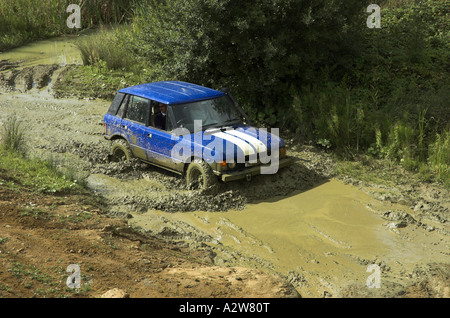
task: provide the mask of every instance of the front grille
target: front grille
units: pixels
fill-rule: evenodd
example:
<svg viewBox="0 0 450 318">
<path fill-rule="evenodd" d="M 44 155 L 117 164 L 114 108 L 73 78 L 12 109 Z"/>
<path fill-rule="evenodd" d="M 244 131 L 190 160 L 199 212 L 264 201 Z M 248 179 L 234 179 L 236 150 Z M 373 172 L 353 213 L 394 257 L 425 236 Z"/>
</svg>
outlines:
<svg viewBox="0 0 450 318">
<path fill-rule="evenodd" d="M 267 163 L 267 157 L 270 157 L 271 153 L 269 149 L 267 153 L 258 153 L 256 157 L 256 162 L 255 159 L 255 155 L 248 155 L 244 157 L 244 161 L 243 163 L 241 158 L 240 161 L 238 157 L 238 162 L 235 168 L 231 170 L 237 171 L 235 170 L 242 170 L 249 167 L 253 166 L 260 165 L 262 164 L 260 158 L 266 158 L 263 162 Z"/>
</svg>

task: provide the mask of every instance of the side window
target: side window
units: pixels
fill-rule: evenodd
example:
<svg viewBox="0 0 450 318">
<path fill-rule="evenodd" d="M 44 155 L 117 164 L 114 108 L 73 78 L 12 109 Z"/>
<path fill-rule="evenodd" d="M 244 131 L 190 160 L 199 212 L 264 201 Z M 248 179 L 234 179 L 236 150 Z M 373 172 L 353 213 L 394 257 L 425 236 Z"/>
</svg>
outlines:
<svg viewBox="0 0 450 318">
<path fill-rule="evenodd" d="M 165 130 L 167 130 L 167 121 L 168 123 L 167 115 L 167 111 L 168 105 L 163 103 L 158 102 L 154 102 L 154 116 L 152 117 L 153 121 L 153 126 L 158 129 Z"/>
<path fill-rule="evenodd" d="M 129 95 L 126 95 L 124 99 L 123 99 L 118 111 L 117 114 L 118 117 L 123 118 L 125 113 L 126 107 L 129 99 Z"/>
<path fill-rule="evenodd" d="M 125 117 L 130 120 L 138 122 L 142 124 L 147 124 L 148 113 L 150 104 L 150 102 L 148 99 L 136 96 L 132 96 L 129 98 L 131 98 L 127 108 L 126 115 Z"/>
<path fill-rule="evenodd" d="M 109 108 L 107 113 L 111 115 L 116 115 L 117 112 L 124 98 L 125 94 L 121 93 L 117 93 Z"/>
</svg>

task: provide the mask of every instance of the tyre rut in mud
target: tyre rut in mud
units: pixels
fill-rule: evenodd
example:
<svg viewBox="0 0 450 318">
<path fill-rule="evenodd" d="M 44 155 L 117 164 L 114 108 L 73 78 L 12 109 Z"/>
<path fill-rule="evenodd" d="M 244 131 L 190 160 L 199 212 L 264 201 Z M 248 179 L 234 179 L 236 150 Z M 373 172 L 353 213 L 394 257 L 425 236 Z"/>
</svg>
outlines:
<svg viewBox="0 0 450 318">
<path fill-rule="evenodd" d="M 0 86 L 24 92 L 31 90 L 32 88 L 41 89 L 49 85 L 49 83 L 53 81 L 52 77 L 57 70 L 62 68 L 58 65 L 54 64 L 50 65 L 41 65 L 30 67 L 26 67 L 22 69 L 18 69 L 19 65 L 18 63 L 14 63 L 2 60 L 0 63 L 0 72 L 3 71 L 0 75 Z"/>
</svg>

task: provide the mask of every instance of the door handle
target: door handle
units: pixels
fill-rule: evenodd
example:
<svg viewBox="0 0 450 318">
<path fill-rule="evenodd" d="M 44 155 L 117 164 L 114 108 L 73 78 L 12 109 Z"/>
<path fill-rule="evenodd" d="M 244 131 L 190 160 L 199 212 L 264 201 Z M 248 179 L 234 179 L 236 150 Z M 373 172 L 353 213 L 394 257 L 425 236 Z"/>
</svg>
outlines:
<svg viewBox="0 0 450 318">
<path fill-rule="evenodd" d="M 122 128 L 127 129 L 129 128 L 125 125 L 122 125 Z"/>
<path fill-rule="evenodd" d="M 150 133 L 149 133 L 146 135 L 150 138 L 152 138 L 152 134 Z"/>
</svg>

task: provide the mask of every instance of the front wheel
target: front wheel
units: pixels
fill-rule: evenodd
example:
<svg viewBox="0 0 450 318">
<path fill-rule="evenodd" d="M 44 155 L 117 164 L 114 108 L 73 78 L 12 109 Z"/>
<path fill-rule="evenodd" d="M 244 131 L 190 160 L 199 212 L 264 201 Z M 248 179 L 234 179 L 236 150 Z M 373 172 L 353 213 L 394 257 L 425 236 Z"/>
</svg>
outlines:
<svg viewBox="0 0 450 318">
<path fill-rule="evenodd" d="M 197 159 L 190 163 L 186 172 L 186 177 L 187 187 L 192 190 L 201 190 L 212 189 L 217 185 L 218 181 L 217 177 L 213 172 L 210 166 L 206 162 L 202 160 Z"/>
</svg>

